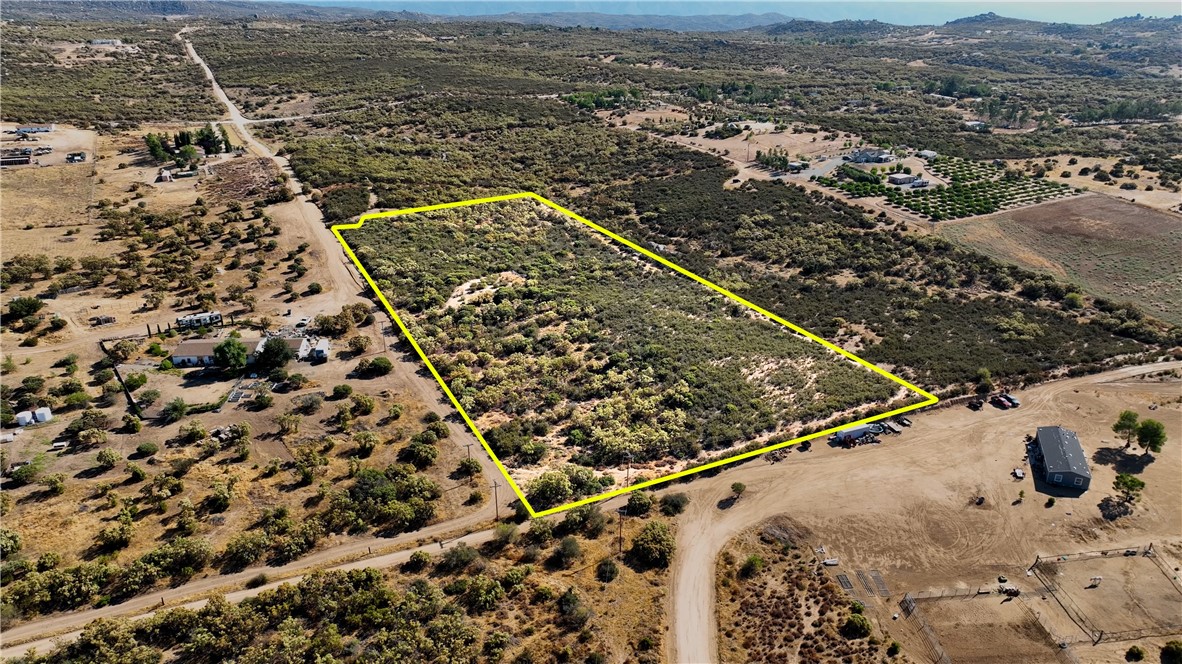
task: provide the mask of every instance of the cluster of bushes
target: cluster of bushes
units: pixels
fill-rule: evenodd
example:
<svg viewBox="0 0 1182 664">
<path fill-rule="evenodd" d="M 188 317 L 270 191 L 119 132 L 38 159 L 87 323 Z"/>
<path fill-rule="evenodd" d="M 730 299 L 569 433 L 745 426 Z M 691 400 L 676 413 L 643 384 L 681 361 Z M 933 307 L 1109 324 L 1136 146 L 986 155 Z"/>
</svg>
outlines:
<svg viewBox="0 0 1182 664">
<path fill-rule="evenodd" d="M 934 387 L 973 381 L 982 365 L 999 378 L 1038 376 L 1056 368 L 1096 363 L 1145 348 L 1142 343 L 1168 343 L 1178 332 L 1149 324 L 1130 313 L 1123 321 L 1081 321 L 1065 298 L 1074 288 L 1028 270 L 1008 266 L 939 238 L 878 230 L 862 211 L 833 197 L 778 183 L 753 183 L 741 190 L 724 190 L 719 184 L 729 175 L 722 169 L 618 187 L 599 200 L 578 206 L 581 214 L 637 241 L 679 247 L 678 263 L 698 274 L 712 275 L 715 281 L 732 284 L 731 291 L 825 338 L 837 337 L 852 324 L 867 326 L 881 340 L 862 349 L 858 354 L 874 362 L 892 365 L 905 374 Z M 995 321 L 1010 319 L 1017 312 L 1040 326 L 1041 334 L 1033 339 L 1005 339 Z M 999 295 L 964 299 L 960 294 L 973 290 L 995 291 Z M 625 203 L 637 219 L 631 222 L 620 214 Z M 763 269 L 750 268 L 730 257 L 743 257 Z M 1041 288 L 1024 289 L 1025 282 L 1037 282 Z M 854 276 L 839 283 L 835 279 L 844 273 Z M 1063 303 L 1057 306 L 1040 301 L 1044 298 Z M 1136 311 L 1121 304 L 1120 311 Z"/>
<path fill-rule="evenodd" d="M 558 440 L 573 448 L 575 465 L 596 466 L 671 457 L 692 458 L 704 449 L 724 448 L 788 422 L 825 416 L 837 410 L 891 397 L 894 387 L 853 365 L 832 361 L 820 346 L 799 339 L 777 324 L 748 317 L 742 308 L 667 270 L 639 267 L 630 254 L 604 245 L 588 230 L 561 218 L 541 218 L 533 202 L 518 201 L 478 208 L 372 221 L 345 236 L 395 307 L 410 312 L 411 332 L 466 410 L 474 416 L 498 411 L 509 416 L 507 424 L 489 428 L 488 439 L 500 458 L 513 466 L 543 463 Z M 564 472 L 540 476 L 530 504 L 552 505 L 571 496 L 591 495 L 597 487 L 570 487 Z M 803 383 L 792 392 L 772 382 L 798 374 L 787 366 L 808 357 L 817 369 L 813 393 L 806 397 Z M 773 357 L 784 364 L 764 385 L 749 378 L 748 372 Z M 510 273 L 527 276 L 524 282 L 502 275 Z M 443 306 L 458 296 L 461 306 Z M 455 289 L 473 282 L 467 293 Z"/>
<path fill-rule="evenodd" d="M 7 558 L 4 568 L 6 583 L 4 603 L 24 616 L 78 608 L 93 602 L 127 598 L 149 590 L 161 579 L 186 580 L 206 568 L 213 558 L 209 543 L 205 540 L 179 537 L 124 566 L 103 562 L 87 562 L 66 568 L 32 562 L 21 558 Z"/>
</svg>

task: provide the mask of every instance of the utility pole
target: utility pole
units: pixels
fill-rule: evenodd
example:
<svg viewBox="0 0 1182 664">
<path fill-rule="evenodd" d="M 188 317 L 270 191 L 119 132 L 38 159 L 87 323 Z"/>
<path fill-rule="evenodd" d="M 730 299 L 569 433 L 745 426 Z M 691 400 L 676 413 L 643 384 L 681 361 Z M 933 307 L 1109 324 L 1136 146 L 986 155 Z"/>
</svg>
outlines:
<svg viewBox="0 0 1182 664">
<path fill-rule="evenodd" d="M 473 443 L 469 442 L 465 444 L 465 445 L 467 452 L 467 458 L 471 460 L 471 450 L 472 444 Z"/>
<path fill-rule="evenodd" d="M 618 550 L 621 555 L 623 552 L 623 531 L 624 521 L 628 513 L 628 505 L 626 503 L 619 519 L 618 532 Z M 626 478 L 626 486 L 630 486 L 630 476 L 632 460 L 632 453 L 628 451 L 628 464 Z"/>
<path fill-rule="evenodd" d="M 494 497 L 495 518 L 499 522 L 499 501 L 497 497 L 497 491 L 499 487 L 499 482 L 495 479 L 493 485 Z"/>
</svg>

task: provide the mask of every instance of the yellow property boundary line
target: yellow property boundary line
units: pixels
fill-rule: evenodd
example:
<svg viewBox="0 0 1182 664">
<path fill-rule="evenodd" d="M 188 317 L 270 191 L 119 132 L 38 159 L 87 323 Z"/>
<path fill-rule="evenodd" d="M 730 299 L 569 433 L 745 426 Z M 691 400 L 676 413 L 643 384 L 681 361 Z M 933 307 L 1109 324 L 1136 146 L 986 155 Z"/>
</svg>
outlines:
<svg viewBox="0 0 1182 664">
<path fill-rule="evenodd" d="M 549 515 L 683 477 L 827 435 L 848 428 L 884 419 L 937 403 L 937 397 L 822 338 L 754 304 L 611 231 L 533 192 L 512 194 L 363 215 L 356 223 L 334 225 L 331 229 L 364 278 L 376 294 L 405 337 L 416 351 L 463 419 L 502 473 L 510 486 L 533 518 Z M 567 216 L 687 277 L 692 279 L 727 297 L 924 397 L 924 401 L 860 420 L 708 463 L 664 476 L 606 492 L 546 510 L 535 511 L 520 488 L 485 440 L 482 434 L 413 336 L 406 325 L 366 270 L 342 235 L 341 231 L 358 229 L 368 220 L 519 199 L 532 199 Z"/>
</svg>

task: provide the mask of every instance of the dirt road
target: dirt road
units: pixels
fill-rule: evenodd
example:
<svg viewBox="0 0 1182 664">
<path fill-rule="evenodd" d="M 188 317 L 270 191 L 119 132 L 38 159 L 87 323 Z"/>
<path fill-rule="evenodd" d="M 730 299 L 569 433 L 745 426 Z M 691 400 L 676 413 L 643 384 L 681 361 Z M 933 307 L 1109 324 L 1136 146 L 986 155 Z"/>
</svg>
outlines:
<svg viewBox="0 0 1182 664">
<path fill-rule="evenodd" d="M 499 501 L 488 500 L 481 509 L 460 518 L 435 524 L 389 540 L 370 536 L 349 538 L 281 567 L 257 567 L 226 575 L 211 574 L 159 594 L 135 598 L 121 604 L 58 615 L 15 626 L 3 631 L 4 657 L 15 656 L 32 646 L 43 648 L 51 646 L 50 637 L 65 635 L 100 617 L 148 615 L 162 600 L 166 605 L 188 601 L 230 588 L 237 588 L 260 573 L 289 582 L 315 569 L 346 569 L 369 566 L 380 567 L 397 563 L 409 556 L 411 549 L 374 557 L 373 552 L 403 547 L 425 540 L 431 541 L 427 549 L 438 547 L 437 538 L 459 535 L 462 541 L 481 542 L 490 535 L 485 529 L 497 514 L 509 514 L 508 504 L 515 496 L 504 485 L 504 478 L 470 431 L 461 425 L 452 425 L 451 441 L 462 447 L 471 446 L 474 458 L 480 460 L 484 477 L 488 484 L 500 482 Z M 319 209 L 300 195 L 300 184 L 291 172 L 286 160 L 278 157 L 249 133 L 246 120 L 217 83 L 210 69 L 195 52 L 191 43 L 184 40 L 190 57 L 201 66 L 210 80 L 216 97 L 226 106 L 230 119 L 253 151 L 276 162 L 289 176 L 288 184 L 296 198 L 290 205 L 296 206 L 299 214 L 293 220 L 301 225 L 292 231 L 303 231 L 316 240 L 316 251 L 328 258 L 326 273 L 319 277 L 326 287 L 338 289 L 339 305 L 360 299 L 362 283 L 334 237 L 324 224 Z M 403 356 L 396 356 L 395 372 L 416 396 L 442 416 L 454 415 L 434 379 L 421 373 L 419 364 Z M 389 327 L 382 335 L 387 349 L 393 344 L 395 332 Z M 232 593 L 232 597 L 255 594 L 262 589 Z M 139 326 L 111 332 L 139 331 Z M 182 29 L 176 36 L 180 40 L 188 29 Z M 284 216 L 276 212 L 276 219 L 284 220 Z"/>
<path fill-rule="evenodd" d="M 426 540 L 433 542 L 423 548 L 436 549 L 438 537 L 469 532 L 459 539 L 479 543 L 489 536 L 488 531 L 468 532 L 488 526 L 499 509 L 502 515 L 509 513 L 507 505 L 514 496 L 507 488 L 499 492 L 499 506 L 490 500 L 480 509 L 462 518 L 434 524 L 396 538 L 358 537 L 350 538 L 281 567 L 256 567 L 232 574 L 207 576 L 162 593 L 136 598 L 117 605 L 58 615 L 6 629 L 3 636 L 5 657 L 18 655 L 29 647 L 47 648 L 52 645 L 50 637 L 70 634 L 99 617 L 149 615 L 162 599 L 167 605 L 209 595 L 228 588 L 240 588 L 245 582 L 261 573 L 291 582 L 316 569 L 346 569 L 369 566 L 380 567 L 398 563 L 410 555 L 411 549 L 372 557 L 372 549 L 387 550 Z M 301 185 L 292 172 L 286 159 L 277 156 L 249 133 L 247 121 L 218 84 L 211 70 L 197 54 L 190 41 L 184 40 L 187 53 L 204 70 L 216 96 L 226 107 L 231 121 L 252 151 L 273 161 L 289 175 L 288 185 L 297 199 L 285 205 L 294 209 L 294 216 L 275 209 L 275 218 L 300 225 L 292 231 L 304 233 L 315 241 L 313 252 L 326 257 L 325 273 L 318 276 L 322 284 L 338 293 L 335 306 L 358 300 L 365 289 L 335 238 L 325 225 L 319 209 L 301 195 Z M 396 356 L 395 372 L 416 396 L 444 417 L 453 413 L 432 377 L 420 374 L 418 363 Z M 453 424 L 450 440 L 462 447 L 472 445 L 474 455 L 481 463 L 485 481 L 504 484 L 503 477 L 468 429 Z M 394 342 L 392 329 L 382 334 L 386 349 Z M 231 593 L 232 599 L 258 593 L 261 589 Z M 175 36 L 183 40 L 184 28 Z M 126 329 L 139 331 L 139 326 Z"/>
<path fill-rule="evenodd" d="M 198 609 L 206 604 L 210 595 L 228 587 L 241 588 L 242 584 L 262 573 L 283 579 L 252 589 L 242 589 L 226 593 L 226 598 L 234 603 L 286 583 L 295 584 L 306 574 L 315 570 L 345 571 L 370 567 L 380 569 L 404 563 L 416 550 L 436 554 L 442 551 L 439 543 L 431 539 L 433 535 L 471 523 L 470 518 L 434 525 L 395 540 L 385 540 L 370 537 L 359 538 L 347 545 L 323 551 L 282 567 L 273 568 L 261 567 L 248 569 L 234 574 L 210 577 L 177 588 L 133 599 L 123 603 L 85 611 L 65 614 L 5 630 L 0 658 L 18 657 L 30 649 L 40 652 L 52 650 L 55 641 L 75 639 L 85 624 L 98 618 L 120 616 L 136 619 L 150 617 L 160 610 L 162 600 L 168 608 Z M 388 545 L 403 539 L 432 540 L 429 544 L 353 561 L 323 566 L 324 559 L 338 559 L 353 553 L 363 553 L 370 546 Z M 494 530 L 484 529 L 447 541 L 444 548 L 450 548 L 462 542 L 474 547 L 491 540 Z M 177 602 L 200 595 L 206 595 L 200 599 Z"/>
<path fill-rule="evenodd" d="M 233 103 L 218 83 L 211 69 L 196 52 L 191 42 L 184 38 L 187 27 L 176 33 L 176 37 L 183 41 L 189 57 L 201 67 L 211 84 L 215 97 L 226 107 L 230 122 L 236 126 L 238 133 L 245 141 L 250 150 L 258 155 L 272 160 L 288 177 L 287 186 L 295 197 L 293 201 L 275 206 L 272 215 L 278 219 L 294 219 L 300 223 L 303 231 L 312 239 L 312 254 L 325 257 L 326 274 L 318 276 L 324 286 L 335 285 L 339 290 L 338 300 L 345 298 L 349 299 L 365 290 L 364 283 L 357 274 L 334 236 L 324 222 L 320 210 L 302 194 L 302 184 L 296 177 L 287 159 L 276 155 L 265 144 L 253 137 L 248 128 L 250 122 Z"/>
<path fill-rule="evenodd" d="M 1144 513 L 1119 530 L 1101 529 L 1097 502 L 1110 492 L 1113 468 L 1093 464 L 1092 490 L 1077 499 L 1060 499 L 1054 508 L 1044 507 L 1040 495 L 1019 504 L 1014 501 L 1020 489 L 1034 495 L 1031 477 L 1019 482 L 1008 476 L 1008 469 L 1022 466 L 1022 437 L 1038 426 L 1061 423 L 1078 431 L 1088 453 L 1114 444 L 1108 427 L 1122 408 L 1134 407 L 1166 423 L 1172 441 L 1182 435 L 1182 417 L 1177 402 L 1148 411 L 1150 402 L 1177 400 L 1180 383 L 1135 380 L 1137 375 L 1182 367 L 1182 361 L 1135 367 L 1042 385 L 1019 394 L 1023 406 L 1016 410 L 945 408 L 915 415 L 913 427 L 881 444 L 848 450 L 815 444 L 809 453 L 794 452 L 782 463 L 754 462 L 686 486 L 692 502 L 678 524 L 678 544 L 670 591 L 671 638 L 667 640 L 666 661 L 692 664 L 717 661 L 715 602 L 715 563 L 728 539 L 774 515 L 787 514 L 810 528 L 846 566 L 855 563 L 884 571 L 893 585 L 913 589 L 955 584 L 966 577 L 987 580 L 991 570 L 1019 570 L 1037 554 L 1079 549 L 1081 535 L 1087 534 L 1090 549 L 1106 539 L 1118 547 L 1182 533 L 1182 502 L 1174 468 L 1182 454 L 1178 445 L 1168 448 L 1140 475 L 1153 489 L 1143 500 Z M 747 492 L 730 507 L 726 501 L 736 480 L 747 484 Z M 975 495 L 987 496 L 987 508 L 968 507 Z"/>
</svg>

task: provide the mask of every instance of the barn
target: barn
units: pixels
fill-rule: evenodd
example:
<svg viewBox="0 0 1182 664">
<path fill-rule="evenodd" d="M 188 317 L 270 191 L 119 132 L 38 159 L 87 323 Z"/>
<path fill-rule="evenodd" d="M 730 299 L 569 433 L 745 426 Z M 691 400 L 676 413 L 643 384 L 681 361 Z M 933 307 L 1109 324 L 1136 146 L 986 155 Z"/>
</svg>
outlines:
<svg viewBox="0 0 1182 664">
<path fill-rule="evenodd" d="M 1075 433 L 1060 426 L 1047 426 L 1037 428 L 1036 444 L 1047 483 L 1086 491 L 1090 487 L 1091 475 L 1084 451 Z"/>
</svg>

